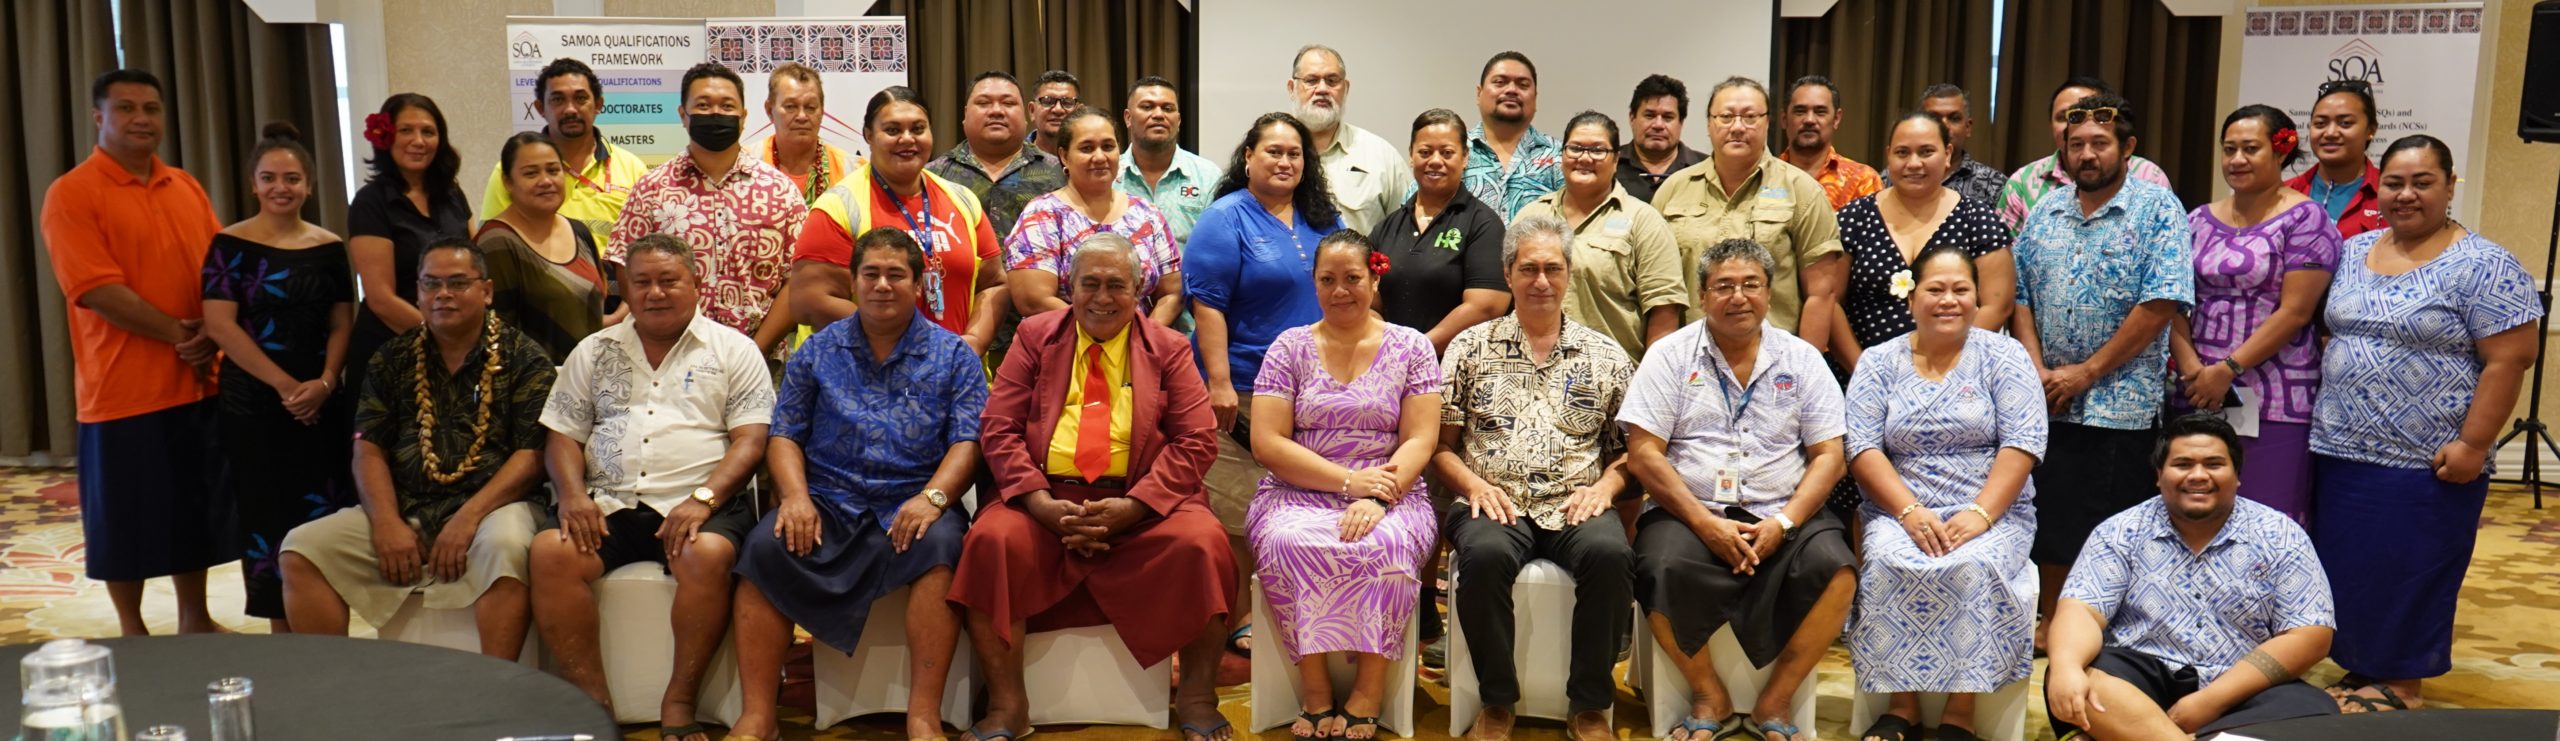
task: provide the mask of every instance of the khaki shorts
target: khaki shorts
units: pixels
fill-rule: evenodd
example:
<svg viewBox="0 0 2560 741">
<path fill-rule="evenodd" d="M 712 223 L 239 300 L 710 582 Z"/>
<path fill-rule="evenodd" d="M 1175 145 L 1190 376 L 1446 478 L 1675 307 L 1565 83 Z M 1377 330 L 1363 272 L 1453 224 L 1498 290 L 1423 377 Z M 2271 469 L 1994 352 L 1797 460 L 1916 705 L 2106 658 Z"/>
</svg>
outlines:
<svg viewBox="0 0 2560 741">
<path fill-rule="evenodd" d="M 1262 480 L 1269 472 L 1254 459 L 1252 453 L 1225 431 L 1220 431 L 1217 437 L 1219 447 L 1217 461 L 1206 474 L 1204 484 L 1207 489 L 1213 510 L 1230 536 L 1241 537 L 1247 532 L 1245 525 L 1250 506 Z M 1240 394 L 1239 415 L 1249 414 L 1253 399 L 1253 394 Z"/>
<path fill-rule="evenodd" d="M 413 592 L 422 593 L 426 609 L 456 609 L 471 606 L 497 579 L 510 578 L 526 582 L 529 547 L 535 533 L 536 517 L 531 503 L 516 502 L 498 508 L 483 519 L 470 546 L 466 571 L 461 582 L 437 582 L 422 574 L 420 582 L 408 585 L 389 584 L 380 574 L 368 516 L 361 507 L 348 507 L 290 530 L 281 550 L 301 555 L 313 563 L 350 608 L 367 622 L 377 626 L 385 624 Z M 432 549 L 432 542 L 420 542 L 422 552 Z"/>
</svg>

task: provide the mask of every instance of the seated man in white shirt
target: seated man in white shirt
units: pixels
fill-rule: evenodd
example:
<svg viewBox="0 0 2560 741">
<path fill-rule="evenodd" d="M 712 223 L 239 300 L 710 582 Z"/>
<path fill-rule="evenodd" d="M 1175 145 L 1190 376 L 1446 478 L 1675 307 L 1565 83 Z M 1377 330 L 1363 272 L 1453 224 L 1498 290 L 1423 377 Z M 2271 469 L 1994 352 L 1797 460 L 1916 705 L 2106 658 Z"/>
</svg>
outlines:
<svg viewBox="0 0 2560 741">
<path fill-rule="evenodd" d="M 633 241 L 620 279 L 630 319 L 586 338 L 568 355 L 540 420 L 550 431 L 544 459 L 559 498 L 558 527 L 536 535 L 531 555 L 536 623 L 563 676 L 610 709 L 612 700 L 602 671 L 593 581 L 614 569 L 641 561 L 663 564 L 676 580 L 674 663 L 658 714 L 665 738 L 680 741 L 708 738 L 693 720 L 699 680 L 728 625 L 737 547 L 757 521 L 743 492 L 761 461 L 776 392 L 754 339 L 697 314 L 698 279 L 691 249 L 675 236 L 655 234 Z"/>
<path fill-rule="evenodd" d="M 2160 494 L 2103 521 L 2083 547 L 2061 595 L 2049 636 L 2046 687 L 2052 725 L 2058 738 L 2133 739 L 2182 739 L 2264 722 L 2339 712 L 2327 695 L 2296 677 L 2327 655 L 2335 627 L 2332 591 L 2309 537 L 2291 518 L 2236 494 L 2242 461 L 2239 437 L 2220 415 L 2195 414 L 2169 422 L 2153 454 Z"/>
</svg>

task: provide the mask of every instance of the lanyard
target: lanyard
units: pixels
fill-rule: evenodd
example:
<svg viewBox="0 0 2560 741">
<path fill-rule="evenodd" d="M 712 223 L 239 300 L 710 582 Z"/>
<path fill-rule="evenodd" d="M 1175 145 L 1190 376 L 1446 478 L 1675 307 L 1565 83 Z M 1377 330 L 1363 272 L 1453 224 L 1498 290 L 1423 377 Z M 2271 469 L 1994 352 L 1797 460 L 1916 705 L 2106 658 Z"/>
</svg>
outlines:
<svg viewBox="0 0 2560 741">
<path fill-rule="evenodd" d="M 1739 439 L 1738 433 L 1742 418 L 1754 396 L 1760 376 L 1765 374 L 1759 374 L 1745 384 L 1742 394 L 1738 402 L 1733 398 L 1732 383 L 1729 379 L 1729 374 L 1719 372 L 1716 377 L 1728 412 L 1728 427 L 1735 430 Z"/>
<path fill-rule="evenodd" d="M 873 180 L 882 194 L 905 221 L 911 234 L 917 239 L 922 251 L 928 255 L 934 254 L 933 235 L 931 228 L 931 203 L 929 183 L 919 182 L 920 212 L 910 212 L 902 201 L 879 174 L 877 170 L 872 169 Z"/>
</svg>

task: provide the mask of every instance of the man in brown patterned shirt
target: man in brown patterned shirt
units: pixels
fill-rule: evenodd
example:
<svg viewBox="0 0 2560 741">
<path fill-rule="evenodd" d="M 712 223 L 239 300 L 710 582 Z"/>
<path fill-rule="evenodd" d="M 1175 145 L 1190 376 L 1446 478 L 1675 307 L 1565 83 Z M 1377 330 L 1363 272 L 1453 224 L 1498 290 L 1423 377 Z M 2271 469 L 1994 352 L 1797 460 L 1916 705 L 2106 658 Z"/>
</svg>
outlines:
<svg viewBox="0 0 2560 741">
<path fill-rule="evenodd" d="M 538 421 L 554 379 L 554 368 L 541 346 L 495 319 L 488 310 L 491 290 L 482 253 L 469 241 L 450 239 L 431 245 L 422 253 L 417 286 L 425 323 L 383 345 L 367 365 L 356 418 L 355 467 L 360 503 L 293 529 L 282 544 L 286 610 L 293 633 L 345 634 L 350 607 L 375 626 L 385 624 L 413 592 L 422 592 L 426 609 L 474 608 L 482 653 L 510 661 L 517 659 L 528 629 L 527 555 L 536 524 L 532 505 L 523 501 L 541 479 L 539 453 L 547 431 Z"/>
<path fill-rule="evenodd" d="M 1574 739 L 1598 741 L 1613 737 L 1608 712 L 1614 688 L 1611 668 L 1629 629 L 1633 557 L 1623 520 L 1607 515 L 1615 498 L 1632 483 L 1617 463 L 1624 450 L 1623 434 L 1613 421 L 1635 367 L 1610 336 L 1564 318 L 1563 301 L 1570 273 L 1570 229 L 1556 217 L 1531 215 L 1508 226 L 1503 246 L 1504 274 L 1514 298 L 1515 313 L 1468 329 L 1453 339 L 1442 360 L 1447 386 L 1432 471 L 1468 504 L 1448 509 L 1442 537 L 1454 546 L 1454 609 L 1472 655 L 1482 707 L 1469 738 L 1506 739 L 1514 720 L 1513 706 L 1522 701 L 1513 660 L 1512 583 L 1526 564 L 1544 558 L 1572 574 L 1575 584 L 1568 683 L 1569 732 Z"/>
</svg>

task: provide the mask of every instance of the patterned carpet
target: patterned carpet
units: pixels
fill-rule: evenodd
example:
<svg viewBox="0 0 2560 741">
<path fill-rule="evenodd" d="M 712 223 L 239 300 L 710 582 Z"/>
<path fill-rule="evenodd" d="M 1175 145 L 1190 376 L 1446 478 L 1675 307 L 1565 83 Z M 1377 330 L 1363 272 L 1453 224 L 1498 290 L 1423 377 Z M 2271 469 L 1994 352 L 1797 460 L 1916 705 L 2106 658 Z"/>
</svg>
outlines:
<svg viewBox="0 0 2560 741">
<path fill-rule="evenodd" d="M 2560 491 L 2552 509 L 2533 510 L 2530 496 L 2518 487 L 2493 488 L 2457 620 L 2453 673 L 2428 684 L 2429 699 L 2438 705 L 2464 707 L 2560 707 Z M 0 469 L 0 644 L 113 634 L 116 622 L 103 588 L 84 577 L 76 484 L 70 471 L 59 469 Z M 786 704 L 797 698 L 800 709 L 786 708 L 784 739 L 899 739 L 897 718 L 873 715 L 814 732 L 809 728 L 806 687 L 786 687 Z M 1845 654 L 1835 647 L 1820 669 L 1818 736 L 1829 739 L 1852 738 L 1848 723 L 1851 684 Z M 218 569 L 210 580 L 214 613 L 235 631 L 265 632 L 266 623 L 241 616 L 237 564 Z M 1424 677 L 1416 711 L 1418 738 L 1445 739 L 1447 690 L 1436 674 Z M 1056 741 L 1111 741 L 1173 737 L 1173 732 L 1137 728 L 1056 726 L 1041 728 L 1039 737 Z M 1643 701 L 1621 686 L 1616 720 L 1620 739 L 1647 734 Z M 168 583 L 153 581 L 146 604 L 154 631 L 174 630 Z M 1250 716 L 1246 684 L 1222 688 L 1223 711 L 1241 728 Z M 1516 737 L 1542 740 L 1563 738 L 1560 723 L 1525 719 Z M 2040 701 L 2031 704 L 2029 726 L 2034 738 L 2047 739 Z M 628 727 L 631 741 L 658 741 L 653 727 Z M 2316 683 L 2334 678 L 2339 670 L 2325 662 L 2311 674 Z M 1289 738 L 1282 727 L 1260 734 L 1269 741 Z M 1222 676 L 1244 675 L 1232 657 Z"/>
</svg>

